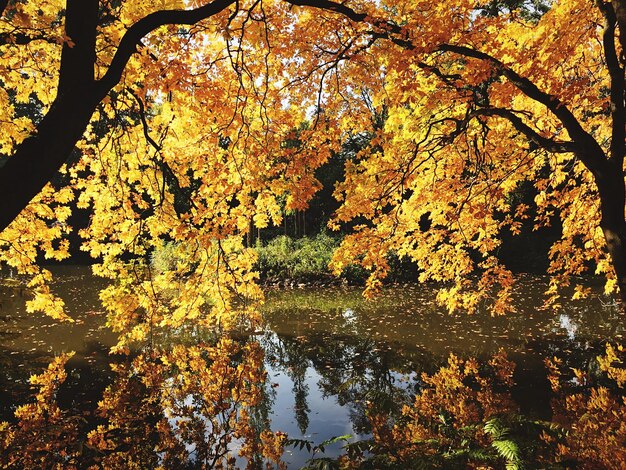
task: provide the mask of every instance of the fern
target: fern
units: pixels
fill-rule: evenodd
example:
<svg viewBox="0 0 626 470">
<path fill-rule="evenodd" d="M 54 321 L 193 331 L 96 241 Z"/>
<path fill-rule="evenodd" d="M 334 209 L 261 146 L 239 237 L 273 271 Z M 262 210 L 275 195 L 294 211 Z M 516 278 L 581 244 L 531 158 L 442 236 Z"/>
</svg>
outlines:
<svg viewBox="0 0 626 470">
<path fill-rule="evenodd" d="M 555 422 L 540 420 L 534 420 L 529 423 L 557 437 L 566 437 L 569 433 L 568 429 Z"/>
<path fill-rule="evenodd" d="M 500 418 L 495 417 L 487 421 L 484 426 L 484 431 L 488 434 L 495 440 L 501 440 L 505 438 L 509 434 L 510 430 L 509 428 L 505 426 Z"/>
<path fill-rule="evenodd" d="M 479 461 L 488 462 L 494 460 L 494 455 L 491 453 L 483 449 L 456 449 L 442 455 L 447 460 L 452 460 L 463 459 L 471 461 Z"/>
<path fill-rule="evenodd" d="M 496 449 L 497 453 L 506 460 L 506 466 L 507 470 L 517 470 L 522 468 L 521 460 L 520 455 L 520 451 L 519 447 L 515 441 L 511 440 L 495 440 L 492 442 L 492 446 Z"/>
</svg>

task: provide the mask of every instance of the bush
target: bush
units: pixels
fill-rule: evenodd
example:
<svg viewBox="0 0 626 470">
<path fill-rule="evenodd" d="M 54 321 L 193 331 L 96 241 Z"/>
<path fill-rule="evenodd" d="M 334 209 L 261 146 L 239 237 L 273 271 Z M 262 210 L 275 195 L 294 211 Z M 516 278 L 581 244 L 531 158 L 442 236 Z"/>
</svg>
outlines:
<svg viewBox="0 0 626 470">
<path fill-rule="evenodd" d="M 258 260 L 256 265 L 263 279 L 279 280 L 310 281 L 329 277 L 328 263 L 330 262 L 333 252 L 339 244 L 338 240 L 322 232 L 313 238 L 308 237 L 295 239 L 285 236 L 280 236 L 263 245 L 257 244 Z"/>
<path fill-rule="evenodd" d="M 263 244 L 257 242 L 256 248 L 258 255 L 256 268 L 260 274 L 262 280 L 273 282 L 279 281 L 310 282 L 334 278 L 328 269 L 328 265 L 336 248 L 340 245 L 341 239 L 323 232 L 313 237 L 307 237 L 295 239 L 284 235 L 279 236 Z M 181 259 L 181 245 L 173 242 L 165 242 L 162 247 L 155 249 L 150 255 L 150 264 L 153 271 L 158 274 L 177 269 L 177 264 Z M 389 260 L 391 268 L 387 282 L 404 282 L 415 279 L 417 270 L 414 264 L 408 260 L 399 258 L 391 253 Z M 340 277 L 352 284 L 363 284 L 369 273 L 357 263 L 346 267 Z"/>
</svg>

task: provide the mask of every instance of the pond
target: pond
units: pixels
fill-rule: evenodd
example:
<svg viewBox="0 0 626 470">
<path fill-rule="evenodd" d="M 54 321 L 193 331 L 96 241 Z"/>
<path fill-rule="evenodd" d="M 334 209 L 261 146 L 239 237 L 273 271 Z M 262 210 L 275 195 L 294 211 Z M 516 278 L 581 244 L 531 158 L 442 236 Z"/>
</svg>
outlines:
<svg viewBox="0 0 626 470">
<path fill-rule="evenodd" d="M 547 278 L 523 275 L 519 280 L 515 296 L 516 313 L 493 318 L 484 310 L 472 315 L 450 315 L 435 303 L 435 290 L 430 286 L 410 285 L 389 287 L 373 302 L 365 301 L 357 287 L 308 288 L 270 291 L 263 309 L 265 324 L 249 338 L 262 346 L 267 374 L 262 407 L 271 430 L 285 432 L 290 438 L 317 444 L 336 436 L 344 436 L 348 442 L 370 437 L 371 429 L 366 410 L 371 401 L 388 402 L 390 407 L 410 401 L 421 385 L 420 374 L 424 372 L 431 374 L 444 364 L 451 353 L 486 361 L 502 348 L 517 365 L 514 377 L 513 397 L 527 416 L 550 419 L 550 386 L 546 378 L 544 358 L 560 355 L 569 367 L 590 369 L 607 341 L 620 341 L 626 333 L 623 318 L 613 303 L 600 294 L 600 285 L 588 284 L 596 294 L 583 301 L 566 302 L 557 310 L 541 309 Z M 110 364 L 122 359 L 109 356 L 108 350 L 115 342 L 115 335 L 104 326 L 104 314 L 99 306 L 98 293 L 104 282 L 91 276 L 86 267 L 57 267 L 55 290 L 66 302 L 68 312 L 76 321 L 72 324 L 60 324 L 40 315 L 25 314 L 23 305 L 26 292 L 18 285 L 6 284 L 0 287 L 0 359 L 4 372 L 0 385 L 0 420 L 12 420 L 16 407 L 30 399 L 29 377 L 42 371 L 54 356 L 67 351 L 77 352 L 68 364 L 68 380 L 58 397 L 60 403 L 92 413 L 112 379 Z M 287 447 L 283 459 L 288 468 L 301 468 L 311 456 L 311 451 L 296 445 Z M 334 457 L 341 453 L 341 442 L 325 447 L 323 456 Z"/>
</svg>

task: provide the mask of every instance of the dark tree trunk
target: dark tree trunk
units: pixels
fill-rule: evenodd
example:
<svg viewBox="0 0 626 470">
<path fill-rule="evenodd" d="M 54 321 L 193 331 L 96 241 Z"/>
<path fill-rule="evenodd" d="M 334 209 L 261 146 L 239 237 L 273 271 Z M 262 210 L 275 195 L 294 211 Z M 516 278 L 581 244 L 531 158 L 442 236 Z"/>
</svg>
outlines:
<svg viewBox="0 0 626 470">
<path fill-rule="evenodd" d="M 607 244 L 608 250 L 611 256 L 618 286 L 623 311 L 626 312 L 626 223 L 623 223 L 614 225 L 603 221 L 602 226 L 603 233 Z"/>
<path fill-rule="evenodd" d="M 610 80 L 610 93 L 611 141 L 609 151 L 598 171 L 594 175 L 600 195 L 601 209 L 601 226 L 612 261 L 619 289 L 623 312 L 626 312 L 626 228 L 625 213 L 626 193 L 624 181 L 624 160 L 626 151 L 625 136 L 626 117 L 625 94 L 626 89 L 624 52 L 618 53 L 615 41 L 620 41 L 622 49 L 626 46 L 626 0 L 614 0 L 610 2 L 596 2 L 604 17 L 604 28 L 602 37 L 604 57 Z"/>
<path fill-rule="evenodd" d="M 67 36 L 73 42 L 64 44 L 61 56 L 57 95 L 50 109 L 37 127 L 37 131 L 18 146 L 15 152 L 0 169 L 0 199 L 3 205 L 0 214 L 0 231 L 7 227 L 30 201 L 54 176 L 69 156 L 76 143 L 84 132 L 97 104 L 103 97 L 96 92 L 94 77 L 95 51 L 98 17 L 98 0 L 67 0 L 65 27 Z"/>
<path fill-rule="evenodd" d="M 0 230 L 6 228 L 29 202 L 53 177 L 69 156 L 76 143 L 83 133 L 91 117 L 95 104 L 91 104 L 93 98 L 86 94 L 77 92 L 74 96 L 63 99 L 57 99 L 38 127 L 37 133 L 29 138 L 20 145 L 17 152 L 9 158 L 0 170 L 0 198 L 3 202 L 0 214 Z"/>
<path fill-rule="evenodd" d="M 609 160 L 607 165 L 601 173 L 596 175 L 596 181 L 600 195 L 601 213 L 601 226 L 614 269 L 621 299 L 622 308 L 626 313 L 626 231 L 625 208 L 626 195 L 623 172 L 621 168 L 617 167 L 615 162 Z"/>
</svg>

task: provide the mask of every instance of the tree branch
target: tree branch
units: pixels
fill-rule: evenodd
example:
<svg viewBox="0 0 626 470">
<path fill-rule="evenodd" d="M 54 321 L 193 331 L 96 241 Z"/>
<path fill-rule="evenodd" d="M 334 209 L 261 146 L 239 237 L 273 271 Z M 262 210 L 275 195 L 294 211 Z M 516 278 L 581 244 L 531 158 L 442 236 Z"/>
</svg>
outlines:
<svg viewBox="0 0 626 470">
<path fill-rule="evenodd" d="M 575 152 L 577 148 L 575 142 L 571 141 L 561 141 L 552 139 L 542 136 L 536 131 L 529 126 L 516 114 L 511 110 L 501 108 L 489 107 L 476 110 L 470 113 L 470 117 L 487 116 L 495 116 L 503 118 L 507 120 L 520 132 L 536 145 L 549 151 L 555 153 L 562 153 Z"/>
<path fill-rule="evenodd" d="M 621 52 L 620 59 L 622 64 L 626 64 L 626 3 L 624 0 L 612 0 L 608 3 L 611 3 L 613 11 L 615 12 L 616 20 L 620 33 L 618 37 L 621 47 Z"/>
<path fill-rule="evenodd" d="M 135 92 L 128 88 L 128 91 L 138 104 L 139 108 L 139 112 L 140 118 L 142 124 L 144 136 L 147 142 L 158 152 L 162 151 L 162 146 L 157 143 L 150 135 L 149 130 L 149 126 L 146 117 L 146 112 L 144 104 L 142 100 Z"/>
<path fill-rule="evenodd" d="M 0 33 L 0 45 L 12 44 L 15 45 L 26 45 L 32 42 L 37 41 L 42 41 L 47 42 L 51 44 L 58 44 L 58 41 L 51 39 L 51 38 L 41 34 L 31 36 L 22 32 L 17 32 L 13 33 Z"/>
<path fill-rule="evenodd" d="M 494 68 L 504 76 L 528 97 L 542 104 L 556 116 L 568 132 L 574 143 L 578 146 L 577 153 L 585 165 L 595 174 L 603 161 L 599 156 L 604 156 L 604 151 L 596 141 L 581 125 L 577 119 L 565 104 L 556 97 L 542 91 L 531 81 L 527 78 L 523 77 L 494 57 L 486 53 L 472 49 L 468 47 L 448 44 L 443 44 L 437 48 L 441 51 L 454 53 L 467 57 L 471 57 L 491 63 Z"/>
<path fill-rule="evenodd" d="M 94 82 L 94 68 L 96 57 L 95 53 L 98 18 L 98 0 L 66 0 L 65 31 L 71 42 L 64 42 L 62 50 L 57 95 L 74 94 L 81 89 L 88 90 Z"/>
<path fill-rule="evenodd" d="M 66 0 L 66 33 L 74 43 L 71 48 L 69 42 L 63 45 L 57 95 L 49 110 L 38 125 L 36 131 L 16 147 L 13 154 L 0 169 L 0 200 L 4 201 L 0 213 L 0 231 L 7 227 L 36 194 L 49 182 L 65 161 L 85 130 L 97 105 L 120 80 L 125 66 L 144 36 L 160 26 L 167 24 L 192 24 L 216 14 L 233 4 L 236 0 L 217 0 L 196 9 L 161 11 L 148 15 L 129 28 L 123 37 L 111 64 L 105 75 L 98 81 L 94 81 L 95 43 L 97 28 L 98 0 Z"/>
<path fill-rule="evenodd" d="M 120 43 L 107 72 L 97 83 L 98 94 L 103 97 L 119 82 L 126 65 L 131 56 L 137 51 L 137 47 L 145 36 L 159 27 L 170 24 L 192 25 L 202 20 L 221 12 L 234 3 L 237 0 L 214 0 L 213 2 L 198 8 L 190 10 L 163 10 L 148 15 L 131 26 L 124 35 Z"/>
<path fill-rule="evenodd" d="M 480 110 L 483 115 L 497 115 L 509 120 L 515 127 L 533 142 L 549 150 L 557 152 L 567 152 L 574 151 L 581 160 L 596 176 L 602 171 L 607 159 L 599 158 L 606 154 L 591 134 L 586 131 L 568 107 L 555 96 L 541 91 L 531 80 L 522 76 L 493 56 L 469 47 L 450 44 L 441 44 L 435 51 L 452 53 L 485 61 L 491 64 L 499 74 L 504 76 L 528 97 L 542 104 L 556 116 L 568 132 L 572 141 L 562 142 L 545 138 L 528 126 L 514 113 L 505 109 L 491 108 Z M 387 39 L 406 49 L 414 49 L 414 46 L 404 33 L 400 26 L 388 21 L 368 19 L 367 15 L 359 13 L 345 5 L 328 0 L 286 0 L 292 5 L 307 6 L 329 10 L 342 14 L 355 22 L 372 21 L 373 25 L 381 29 L 381 31 L 371 33 L 374 38 Z M 452 86 L 454 81 L 462 78 L 457 75 L 447 76 L 436 67 L 420 61 L 417 65 L 424 70 L 434 74 L 444 82 Z M 621 132 L 615 128 L 620 127 L 622 136 L 619 142 L 623 144 L 623 109 L 620 116 L 622 126 L 614 126 L 614 132 Z M 614 25 L 611 34 L 615 34 Z"/>
<path fill-rule="evenodd" d="M 346 5 L 329 0 L 285 0 L 289 3 L 295 6 L 306 6 L 336 12 L 346 17 L 355 22 L 363 22 L 367 17 L 367 15 L 363 13 L 358 13 L 354 10 Z"/>
</svg>

